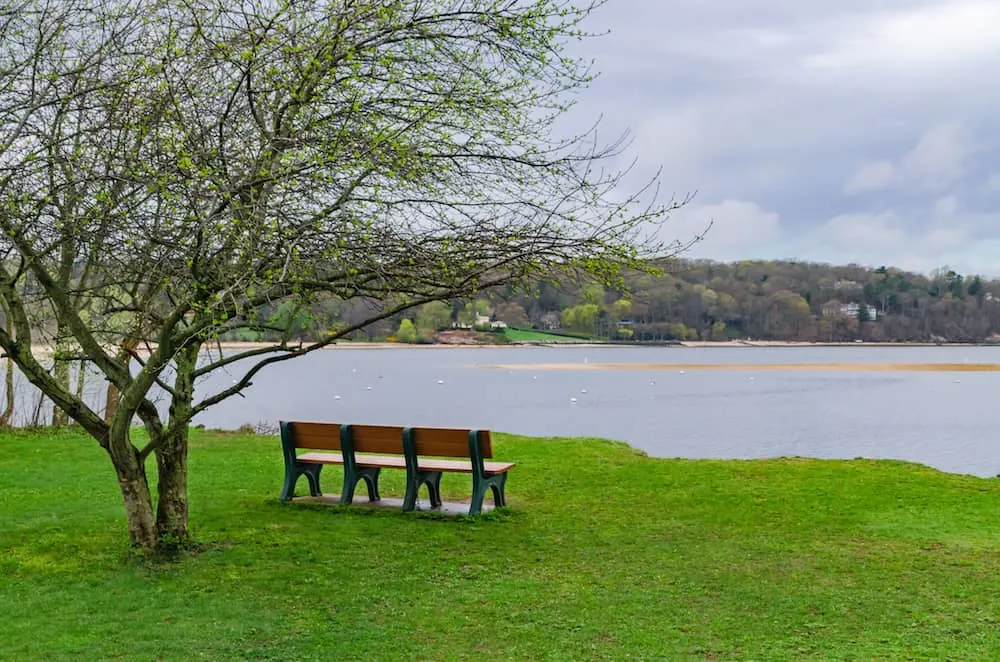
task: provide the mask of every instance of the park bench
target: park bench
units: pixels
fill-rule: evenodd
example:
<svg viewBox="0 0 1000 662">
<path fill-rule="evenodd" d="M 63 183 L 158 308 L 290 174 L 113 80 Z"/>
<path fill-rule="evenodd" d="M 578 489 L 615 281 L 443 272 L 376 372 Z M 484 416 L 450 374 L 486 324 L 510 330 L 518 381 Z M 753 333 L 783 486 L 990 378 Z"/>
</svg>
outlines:
<svg viewBox="0 0 1000 662">
<path fill-rule="evenodd" d="M 506 476 L 515 463 L 484 461 L 492 456 L 491 431 L 421 427 L 403 427 L 291 421 L 279 424 L 286 472 L 280 497 L 283 502 L 292 499 L 298 478 L 304 475 L 309 483 L 310 496 L 321 496 L 320 475 L 323 466 L 329 464 L 343 465 L 344 475 L 340 503 L 351 504 L 359 481 L 365 481 L 370 502 L 380 500 L 378 481 L 382 469 L 402 469 L 406 471 L 406 488 L 403 503 L 403 511 L 415 510 L 419 488 L 426 484 L 432 508 L 441 508 L 440 481 L 444 471 L 472 474 L 472 496 L 469 515 L 480 514 L 487 489 L 492 490 L 495 506 L 504 506 Z M 299 455 L 298 450 L 310 451 Z"/>
</svg>

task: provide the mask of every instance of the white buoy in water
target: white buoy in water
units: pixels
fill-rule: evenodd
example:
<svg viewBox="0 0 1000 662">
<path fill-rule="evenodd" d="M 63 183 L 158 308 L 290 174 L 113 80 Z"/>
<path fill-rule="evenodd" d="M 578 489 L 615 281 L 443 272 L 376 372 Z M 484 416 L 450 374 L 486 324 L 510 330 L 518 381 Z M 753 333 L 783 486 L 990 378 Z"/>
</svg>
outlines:
<svg viewBox="0 0 1000 662">
<path fill-rule="evenodd" d="M 685 370 L 681 370 L 680 369 L 679 374 L 686 374 L 686 371 Z"/>
<path fill-rule="evenodd" d="M 341 396 L 339 395 L 335 395 L 334 398 L 336 400 L 340 400 L 341 398 Z"/>
<path fill-rule="evenodd" d="M 577 398 L 573 397 L 571 398 L 570 399 L 571 403 L 575 403 L 577 402 Z"/>
<path fill-rule="evenodd" d="M 366 389 L 366 391 L 371 391 L 372 389 L 372 387 L 371 386 L 367 386 Z"/>
<path fill-rule="evenodd" d="M 581 389 L 581 392 L 582 394 L 586 394 L 588 392 L 587 389 Z"/>
<path fill-rule="evenodd" d="M 444 381 L 440 379 L 435 382 L 440 385 L 444 384 Z"/>
</svg>

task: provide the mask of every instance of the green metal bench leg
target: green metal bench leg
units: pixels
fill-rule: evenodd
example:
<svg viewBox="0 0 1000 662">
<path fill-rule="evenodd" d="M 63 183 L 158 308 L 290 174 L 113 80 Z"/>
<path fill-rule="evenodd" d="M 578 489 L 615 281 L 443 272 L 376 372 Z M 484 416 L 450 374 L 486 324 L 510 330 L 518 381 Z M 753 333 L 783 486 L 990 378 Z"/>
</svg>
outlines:
<svg viewBox="0 0 1000 662">
<path fill-rule="evenodd" d="M 429 472 L 423 482 L 427 485 L 427 486 L 432 509 L 440 509 L 442 502 L 440 491 L 441 472 Z"/>
<path fill-rule="evenodd" d="M 369 467 L 351 470 L 345 465 L 344 474 L 344 481 L 340 504 L 352 504 L 357 485 L 362 479 L 365 483 L 368 491 L 369 501 L 380 501 L 380 496 L 378 486 L 378 481 L 381 469 L 377 467 Z"/>
<path fill-rule="evenodd" d="M 303 467 L 302 472 L 306 477 L 309 485 L 310 495 L 314 497 L 321 496 L 322 492 L 320 486 L 320 475 L 323 465 L 321 464 L 314 464 Z"/>
<path fill-rule="evenodd" d="M 290 501 L 294 496 L 294 490 L 300 472 L 293 468 L 286 468 L 284 483 L 279 497 L 281 501 Z"/>
<path fill-rule="evenodd" d="M 370 468 L 366 468 L 358 472 L 360 478 L 365 481 L 368 493 L 369 501 L 378 501 L 381 499 L 378 487 L 378 483 L 380 475 L 381 468 L 375 467 Z"/>
<path fill-rule="evenodd" d="M 418 494 L 419 482 L 407 480 L 402 509 L 405 512 L 413 511 L 415 508 Z"/>
<path fill-rule="evenodd" d="M 497 508 L 506 506 L 505 491 L 506 473 L 489 476 L 479 476 L 473 473 L 473 490 L 472 499 L 470 505 L 469 515 L 476 515 L 481 514 L 483 503 L 488 488 L 492 491 L 494 499 L 494 504 Z"/>
<path fill-rule="evenodd" d="M 355 490 L 359 477 L 351 472 L 345 466 L 343 486 L 340 503 L 345 505 L 353 503 L 353 499 Z"/>
<path fill-rule="evenodd" d="M 407 512 L 415 510 L 417 501 L 419 496 L 419 488 L 423 485 L 427 486 L 430 501 L 432 508 L 440 508 L 442 503 L 440 493 L 440 488 L 441 472 L 426 472 L 422 471 L 417 473 L 415 479 L 408 480 L 404 497 L 403 510 Z"/>
<path fill-rule="evenodd" d="M 470 504 L 469 515 L 477 515 L 481 513 L 484 498 L 487 487 L 487 485 L 484 481 L 478 480 L 474 475 L 473 487 L 473 491 Z"/>
<path fill-rule="evenodd" d="M 499 480 L 491 480 L 490 485 L 494 498 L 494 503 L 496 507 L 506 507 L 505 490 L 505 485 L 507 474 L 503 473 L 496 476 Z"/>
<path fill-rule="evenodd" d="M 290 467 L 286 467 L 285 478 L 279 499 L 282 501 L 288 501 L 294 498 L 295 486 L 299 477 L 304 475 L 309 483 L 310 496 L 319 496 L 322 494 L 319 481 L 321 472 L 323 465 L 319 464 L 300 464 Z"/>
</svg>

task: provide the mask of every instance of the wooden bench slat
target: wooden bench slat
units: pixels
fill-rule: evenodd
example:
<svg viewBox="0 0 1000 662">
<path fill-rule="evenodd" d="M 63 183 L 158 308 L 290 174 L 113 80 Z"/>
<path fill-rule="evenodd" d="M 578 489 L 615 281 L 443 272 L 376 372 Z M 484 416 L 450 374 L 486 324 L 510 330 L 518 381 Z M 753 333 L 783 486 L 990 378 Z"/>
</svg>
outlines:
<svg viewBox="0 0 1000 662">
<path fill-rule="evenodd" d="M 350 425 L 352 443 L 356 453 L 376 453 L 399 454 L 403 453 L 402 438 L 403 428 L 395 426 L 367 425 Z"/>
<path fill-rule="evenodd" d="M 445 457 L 469 457 L 468 430 L 421 427 L 415 427 L 411 428 L 416 450 L 418 455 Z M 483 458 L 493 458 L 491 434 L 487 429 L 479 432 L 480 446 Z"/>
<path fill-rule="evenodd" d="M 469 461 L 429 459 L 420 458 L 418 461 L 419 470 L 426 471 L 457 472 L 472 473 L 472 463 Z M 506 472 L 514 466 L 514 463 L 500 462 L 484 462 L 484 473 L 492 475 Z"/>
<path fill-rule="evenodd" d="M 401 456 L 369 455 L 355 454 L 355 461 L 358 466 L 367 467 L 375 467 L 396 468 L 405 469 L 405 457 Z M 303 462 L 329 464 L 344 464 L 342 453 L 337 453 L 305 453 L 297 456 L 297 460 Z"/>
<path fill-rule="evenodd" d="M 425 471 L 459 472 L 472 473 L 472 462 L 456 460 L 445 460 L 421 458 L 417 461 L 419 469 Z M 355 455 L 357 466 L 370 467 L 398 468 L 405 469 L 405 458 L 400 456 L 364 455 Z M 342 453 L 306 453 L 296 457 L 299 461 L 312 463 L 335 464 L 344 464 Z M 516 463 L 504 462 L 484 462 L 484 469 L 486 474 L 496 474 L 505 472 L 514 467 Z"/>
<path fill-rule="evenodd" d="M 362 425 L 350 425 L 351 439 L 355 452 L 380 453 L 402 453 L 402 427 L 394 426 Z M 340 435 L 341 425 L 333 423 L 295 422 L 291 424 L 296 448 L 303 448 L 325 450 L 341 450 Z"/>
<path fill-rule="evenodd" d="M 303 448 L 341 451 L 340 436 L 340 425 L 335 423 L 297 422 L 293 422 L 289 424 L 293 432 L 293 439 L 296 448 Z"/>
</svg>

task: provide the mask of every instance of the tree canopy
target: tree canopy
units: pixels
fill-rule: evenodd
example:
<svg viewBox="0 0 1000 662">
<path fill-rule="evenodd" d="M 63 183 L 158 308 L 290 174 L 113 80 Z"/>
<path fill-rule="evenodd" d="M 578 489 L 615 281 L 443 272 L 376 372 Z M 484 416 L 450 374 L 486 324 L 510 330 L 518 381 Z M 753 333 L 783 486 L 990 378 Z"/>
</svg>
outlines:
<svg viewBox="0 0 1000 662">
<path fill-rule="evenodd" d="M 380 0 L 197 0 L 17 0 L 0 11 L 0 293 L 6 314 L 0 345 L 26 376 L 106 449 L 116 469 L 133 542 L 147 551 L 187 537 L 187 426 L 197 413 L 242 391 L 265 365 L 310 353 L 358 328 L 428 302 L 466 296 L 557 268 L 581 270 L 605 280 L 671 248 L 646 241 L 648 228 L 676 206 L 654 202 L 651 187 L 623 195 L 621 174 L 602 167 L 624 144 L 599 145 L 592 134 L 556 136 L 553 125 L 592 76 L 586 64 L 566 53 L 595 4 L 550 0 Z M 113 398 L 105 415 L 89 406 L 31 350 L 38 343 L 59 347 L 61 357 L 78 354 L 108 381 Z M 305 344 L 292 341 L 296 324 L 316 299 L 378 301 L 366 315 Z M 278 342 L 241 353 L 204 352 L 216 337 L 236 331 L 277 333 Z M 222 367 L 240 370 L 234 384 L 218 392 L 194 394 L 197 379 Z M 146 458 L 156 455 L 158 490 L 154 505 L 145 470 Z M 137 416 L 149 441 L 134 444 L 130 428 Z M 262 306 L 281 307 L 282 315 L 260 316 Z"/>
</svg>

